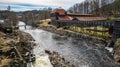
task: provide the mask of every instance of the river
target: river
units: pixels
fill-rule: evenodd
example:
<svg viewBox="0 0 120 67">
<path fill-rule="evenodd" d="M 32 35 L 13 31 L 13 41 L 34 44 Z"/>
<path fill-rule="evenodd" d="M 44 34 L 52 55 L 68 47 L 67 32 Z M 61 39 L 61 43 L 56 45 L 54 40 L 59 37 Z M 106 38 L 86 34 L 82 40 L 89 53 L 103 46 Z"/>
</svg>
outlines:
<svg viewBox="0 0 120 67">
<path fill-rule="evenodd" d="M 37 45 L 35 46 L 33 51 L 37 58 L 35 65 L 35 67 L 54 67 L 51 64 L 47 54 L 46 55 L 44 51 L 47 50 L 58 52 L 59 54 L 72 64 L 76 65 L 74 66 L 77 67 L 117 67 L 115 63 L 115 62 L 111 56 L 111 53 L 107 50 L 104 48 L 99 46 L 99 44 L 95 44 L 91 43 L 91 41 L 84 40 L 80 39 L 82 40 L 76 40 L 72 38 L 69 38 L 57 35 L 57 34 L 52 33 L 39 29 L 34 29 L 30 30 L 31 29 L 27 30 L 21 30 L 28 33 L 32 35 L 32 36 L 35 40 L 35 42 Z"/>
</svg>

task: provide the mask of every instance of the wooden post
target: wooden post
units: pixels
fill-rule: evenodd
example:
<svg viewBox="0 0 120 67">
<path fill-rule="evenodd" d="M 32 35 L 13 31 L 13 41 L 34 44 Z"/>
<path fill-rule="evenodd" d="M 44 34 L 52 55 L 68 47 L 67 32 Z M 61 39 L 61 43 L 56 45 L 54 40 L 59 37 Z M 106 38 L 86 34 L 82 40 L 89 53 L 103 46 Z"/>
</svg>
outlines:
<svg viewBox="0 0 120 67">
<path fill-rule="evenodd" d="M 113 29 L 113 33 L 112 37 L 118 39 L 116 38 L 120 38 L 120 21 L 115 21 L 114 24 Z"/>
</svg>

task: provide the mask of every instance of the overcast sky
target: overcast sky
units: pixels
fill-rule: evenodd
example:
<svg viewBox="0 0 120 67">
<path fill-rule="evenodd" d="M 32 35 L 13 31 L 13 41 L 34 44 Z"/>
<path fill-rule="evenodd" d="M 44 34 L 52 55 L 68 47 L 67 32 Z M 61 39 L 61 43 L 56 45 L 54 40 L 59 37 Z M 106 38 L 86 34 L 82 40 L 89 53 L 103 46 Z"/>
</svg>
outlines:
<svg viewBox="0 0 120 67">
<path fill-rule="evenodd" d="M 11 10 L 15 11 L 19 11 L 32 10 L 37 10 L 50 7 L 55 8 L 61 7 L 65 9 L 68 9 L 71 5 L 72 7 L 75 3 L 79 3 L 85 0 L 0 0 L 0 10 L 6 10 L 9 4 L 11 6 Z"/>
</svg>

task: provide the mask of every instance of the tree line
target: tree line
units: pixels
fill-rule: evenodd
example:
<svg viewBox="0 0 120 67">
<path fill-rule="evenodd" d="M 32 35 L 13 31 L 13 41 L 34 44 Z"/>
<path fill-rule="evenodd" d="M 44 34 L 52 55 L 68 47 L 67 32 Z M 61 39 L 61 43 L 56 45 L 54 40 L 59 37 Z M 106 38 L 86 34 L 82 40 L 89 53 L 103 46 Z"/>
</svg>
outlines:
<svg viewBox="0 0 120 67">
<path fill-rule="evenodd" d="M 81 3 L 78 3 L 69 8 L 68 11 L 74 13 L 88 14 L 92 13 L 93 14 L 103 16 L 115 15 L 115 16 L 119 14 L 120 14 L 120 6 L 119 8 L 120 4 L 120 0 L 86 0 Z"/>
<path fill-rule="evenodd" d="M 19 13 L 19 15 L 20 13 L 22 17 L 19 19 L 23 21 L 28 25 L 30 25 L 35 26 L 38 22 L 39 24 L 40 20 L 44 20 L 50 18 L 50 12 L 52 9 L 50 7 L 49 9 L 37 10 L 27 11 Z"/>
<path fill-rule="evenodd" d="M 4 20 L 5 23 L 4 23 L 6 27 L 16 26 L 18 23 L 18 19 L 16 13 L 12 11 L 4 10 L 2 11 L 1 9 L 0 14 L 0 19 Z"/>
<path fill-rule="evenodd" d="M 38 22 L 39 24 L 40 20 L 44 20 L 50 18 L 50 11 L 53 9 L 49 7 L 50 8 L 45 8 L 42 10 L 33 10 L 29 11 L 19 12 L 10 11 L 10 9 L 7 10 L 0 10 L 0 20 L 4 20 L 5 22 L 5 26 L 16 26 L 18 23 L 18 21 L 24 21 L 27 25 L 36 26 Z M 10 6 L 8 7 L 10 8 Z"/>
</svg>

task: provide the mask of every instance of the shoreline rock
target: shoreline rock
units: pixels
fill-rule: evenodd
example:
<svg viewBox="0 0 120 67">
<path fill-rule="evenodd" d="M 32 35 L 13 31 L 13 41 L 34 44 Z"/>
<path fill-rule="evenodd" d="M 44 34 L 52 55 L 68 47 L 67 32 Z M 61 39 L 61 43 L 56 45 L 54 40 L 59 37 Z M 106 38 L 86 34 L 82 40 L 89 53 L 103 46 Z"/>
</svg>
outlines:
<svg viewBox="0 0 120 67">
<path fill-rule="evenodd" d="M 120 38 L 118 39 L 117 40 L 113 48 L 114 50 L 114 54 L 113 55 L 115 60 L 120 63 Z"/>
<path fill-rule="evenodd" d="M 49 50 L 45 50 L 45 54 L 46 52 L 49 56 L 50 61 L 53 66 L 54 67 L 76 67 L 74 65 L 70 64 L 71 63 L 67 61 L 62 57 L 57 53 L 59 52 L 53 52 L 55 51 L 51 52 Z"/>
</svg>

